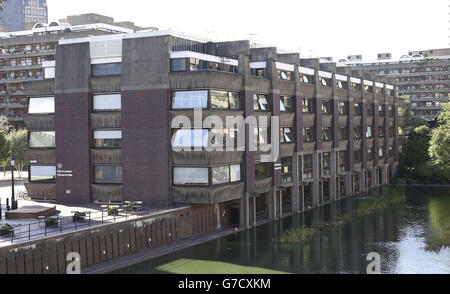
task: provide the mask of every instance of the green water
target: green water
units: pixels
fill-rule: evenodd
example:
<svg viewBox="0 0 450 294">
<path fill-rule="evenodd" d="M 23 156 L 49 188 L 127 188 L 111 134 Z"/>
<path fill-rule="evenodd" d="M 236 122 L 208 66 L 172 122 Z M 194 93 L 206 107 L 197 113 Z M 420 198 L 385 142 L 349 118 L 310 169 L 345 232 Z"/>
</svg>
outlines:
<svg viewBox="0 0 450 294">
<path fill-rule="evenodd" d="M 275 271 L 291 273 L 365 273 L 368 265 L 367 254 L 375 252 L 381 256 L 381 273 L 427 273 L 450 274 L 450 248 L 432 248 L 434 236 L 440 236 L 450 230 L 450 188 L 423 188 L 397 187 L 385 188 L 362 197 L 344 199 L 327 206 L 257 227 L 257 228 L 212 241 L 146 261 L 118 270 L 112 273 L 136 273 L 140 274 L 180 272 L 189 273 L 193 267 L 177 267 L 178 264 L 187 264 L 183 260 L 190 260 L 189 264 L 203 264 L 205 273 L 208 273 L 208 265 L 223 264 L 223 272 L 229 273 L 229 269 L 239 272 L 239 268 L 255 267 L 258 273 Z M 297 243 L 282 243 L 282 236 L 287 230 L 312 225 L 320 228 L 314 235 L 305 241 Z M 391 198 L 397 200 L 384 206 L 380 205 L 369 213 L 362 213 L 380 199 Z M 195 267 L 195 273 L 203 272 Z"/>
</svg>

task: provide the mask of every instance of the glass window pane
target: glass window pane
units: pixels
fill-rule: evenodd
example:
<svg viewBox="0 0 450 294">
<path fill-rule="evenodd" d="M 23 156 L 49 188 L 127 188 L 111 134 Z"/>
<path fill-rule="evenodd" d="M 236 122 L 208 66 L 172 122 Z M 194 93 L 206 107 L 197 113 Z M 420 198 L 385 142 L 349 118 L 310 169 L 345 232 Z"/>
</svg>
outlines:
<svg viewBox="0 0 450 294">
<path fill-rule="evenodd" d="M 29 147 L 32 148 L 54 148 L 55 146 L 55 132 L 30 132 L 29 137 Z"/>
<path fill-rule="evenodd" d="M 259 104 L 260 110 L 266 111 L 269 110 L 268 107 L 268 103 L 266 97 L 262 95 L 260 95 L 259 98 Z"/>
<path fill-rule="evenodd" d="M 55 111 L 55 102 L 54 97 L 44 97 L 40 98 L 30 98 L 29 100 L 28 113 L 31 114 L 39 114 L 54 113 Z"/>
<path fill-rule="evenodd" d="M 204 90 L 205 91 L 181 91 L 173 93 L 173 102 L 172 109 L 182 109 L 203 108 L 207 108 L 208 91 Z"/>
<path fill-rule="evenodd" d="M 33 181 L 52 181 L 56 179 L 56 166 L 30 166 L 30 180 Z"/>
<path fill-rule="evenodd" d="M 223 166 L 219 167 L 213 167 L 212 170 L 212 184 L 214 185 L 219 184 L 226 183 L 230 182 L 230 167 L 228 166 Z"/>
<path fill-rule="evenodd" d="M 121 184 L 122 182 L 122 167 L 120 166 L 95 166 L 94 169 L 94 181 L 95 183 L 104 184 Z"/>
<path fill-rule="evenodd" d="M 241 105 L 240 100 L 239 93 L 235 92 L 229 92 L 229 100 L 230 108 L 233 109 L 241 109 Z"/>
<path fill-rule="evenodd" d="M 228 92 L 226 91 L 221 91 L 211 90 L 211 108 L 217 108 L 228 109 L 229 107 L 228 96 Z"/>
<path fill-rule="evenodd" d="M 121 73 L 121 63 L 112 63 L 110 64 L 96 64 L 92 65 L 92 76 L 96 76 L 115 75 L 120 75 Z"/>
<path fill-rule="evenodd" d="M 239 165 L 232 165 L 230 166 L 231 182 L 241 181 L 241 166 Z"/>
<path fill-rule="evenodd" d="M 176 147 L 180 148 L 185 147 L 206 147 L 208 143 L 208 130 L 200 130 L 180 129 L 182 130 L 177 130 L 175 133 L 174 140 L 172 144 L 172 147 Z"/>
<path fill-rule="evenodd" d="M 122 131 L 94 131 L 93 134 L 93 143 L 94 147 L 101 148 L 121 148 L 122 146 Z"/>
<path fill-rule="evenodd" d="M 173 181 L 175 185 L 186 185 L 195 184 L 208 185 L 209 182 L 208 177 L 208 168 L 192 168 L 176 167 L 178 168 L 174 168 L 174 176 L 173 174 L 174 179 Z"/>
<path fill-rule="evenodd" d="M 93 106 L 94 110 L 120 110 L 121 108 L 121 95 L 119 94 L 110 94 L 108 95 L 94 95 L 93 100 Z"/>
<path fill-rule="evenodd" d="M 186 69 L 186 59 L 182 58 L 178 58 L 176 59 L 171 59 L 171 71 L 175 72 L 176 71 L 185 71 Z"/>
</svg>

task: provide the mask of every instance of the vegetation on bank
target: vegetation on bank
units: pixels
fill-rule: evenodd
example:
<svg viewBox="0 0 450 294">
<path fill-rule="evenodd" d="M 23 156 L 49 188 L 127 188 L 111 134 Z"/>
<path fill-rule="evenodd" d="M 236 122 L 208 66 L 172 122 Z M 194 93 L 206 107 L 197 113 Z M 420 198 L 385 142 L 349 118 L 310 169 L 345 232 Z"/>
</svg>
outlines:
<svg viewBox="0 0 450 294">
<path fill-rule="evenodd" d="M 23 129 L 21 130 L 13 130 L 11 131 L 3 129 L 0 129 L 0 165 L 2 166 L 4 174 L 10 169 L 10 157 L 14 155 L 15 161 L 15 168 L 19 173 L 19 177 L 21 177 L 24 166 L 27 164 L 26 160 L 26 156 L 25 152 L 28 147 L 28 140 L 27 131 Z"/>
<path fill-rule="evenodd" d="M 374 214 L 378 211 L 402 203 L 406 198 L 404 194 L 394 193 L 389 193 L 385 195 L 373 197 L 361 200 L 357 202 L 356 207 L 352 213 L 345 213 L 329 222 L 324 222 L 322 221 L 313 223 L 311 226 L 304 226 L 297 228 L 293 228 L 284 232 L 280 238 L 280 242 L 286 244 L 298 244 L 310 240 L 315 235 L 325 232 L 328 228 L 339 226 L 349 222 L 355 217 L 362 217 Z"/>
<path fill-rule="evenodd" d="M 438 120 L 438 126 L 433 129 L 429 128 L 428 124 L 424 119 L 412 118 L 410 106 L 407 100 L 403 115 L 404 119 L 403 135 L 406 137 L 402 149 L 399 155 L 400 158 L 399 179 L 392 182 L 395 184 L 399 183 L 414 184 L 441 184 L 446 185 L 450 183 L 450 103 L 443 104 L 443 111 Z"/>
<path fill-rule="evenodd" d="M 426 250 L 438 252 L 443 248 L 450 248 L 450 213 L 447 211 L 450 207 L 450 198 L 445 198 L 438 201 L 433 199 L 429 202 L 428 207 L 430 214 L 430 229 L 431 233 L 425 237 L 425 248 Z"/>
</svg>

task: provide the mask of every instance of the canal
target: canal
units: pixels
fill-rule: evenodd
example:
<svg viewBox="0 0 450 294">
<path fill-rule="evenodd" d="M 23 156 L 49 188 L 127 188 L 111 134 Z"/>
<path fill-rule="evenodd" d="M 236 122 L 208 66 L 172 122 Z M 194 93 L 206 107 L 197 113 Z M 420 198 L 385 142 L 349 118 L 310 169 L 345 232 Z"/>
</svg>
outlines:
<svg viewBox="0 0 450 294">
<path fill-rule="evenodd" d="M 450 248 L 440 247 L 442 238 L 448 238 L 450 231 L 450 188 L 393 187 L 380 189 L 364 196 L 344 199 L 326 206 L 259 226 L 252 229 L 139 263 L 113 272 L 115 274 L 189 273 L 338 273 L 365 273 L 368 265 L 367 255 L 373 251 L 381 256 L 381 273 L 427 273 L 450 274 Z M 309 236 L 304 239 L 298 239 L 305 227 L 311 228 Z"/>
</svg>

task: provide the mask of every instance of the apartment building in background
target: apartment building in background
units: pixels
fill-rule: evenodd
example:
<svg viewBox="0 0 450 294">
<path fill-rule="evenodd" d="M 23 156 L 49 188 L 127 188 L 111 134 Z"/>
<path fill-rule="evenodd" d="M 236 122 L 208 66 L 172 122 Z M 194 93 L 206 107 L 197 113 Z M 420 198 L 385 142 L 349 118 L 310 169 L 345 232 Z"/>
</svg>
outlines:
<svg viewBox="0 0 450 294">
<path fill-rule="evenodd" d="M 365 61 L 361 58 L 353 58 L 345 60 L 341 60 L 338 65 L 339 68 L 348 67 L 352 71 L 358 72 L 359 71 L 368 72 L 382 78 L 387 78 L 396 85 L 398 96 L 404 96 L 410 100 L 414 117 L 423 118 L 428 121 L 432 125 L 436 125 L 436 120 L 442 111 L 442 104 L 448 102 L 450 97 L 450 48 L 445 49 L 436 49 L 412 51 L 396 60 L 392 59 L 391 53 L 378 54 L 376 61 Z"/>
<path fill-rule="evenodd" d="M 58 22 L 53 22 L 49 24 L 41 23 L 36 23 L 31 30 L 0 33 L 0 115 L 7 117 L 10 125 L 16 128 L 24 128 L 24 120 L 23 116 L 26 112 L 27 105 L 27 101 L 23 91 L 23 82 L 33 80 L 39 80 L 44 78 L 44 65 L 48 62 L 54 62 L 56 53 L 56 47 L 60 39 L 69 39 L 95 35 L 118 34 L 132 33 L 137 27 L 131 28 L 126 24 L 117 26 L 105 23 L 91 23 L 89 18 L 90 14 L 85 17 L 81 15 L 78 16 L 77 25 Z M 106 16 L 97 15 L 98 21 L 103 21 Z"/>
<path fill-rule="evenodd" d="M 38 80 L 25 83 L 24 90 L 28 99 L 28 112 L 25 121 L 29 136 L 27 159 L 29 166 L 29 181 L 26 186 L 30 198 L 61 203 L 82 204 L 141 200 L 146 207 L 165 208 L 181 205 L 200 206 L 205 209 L 206 219 L 223 226 L 229 224 L 249 227 L 262 220 L 279 218 L 284 214 L 302 211 L 388 184 L 398 169 L 398 110 L 403 101 L 395 95 L 394 86 L 381 79 L 365 79 L 337 73 L 335 63 L 312 59 L 300 59 L 299 53 L 279 54 L 276 48 L 250 48 L 250 41 L 214 42 L 172 31 L 158 31 L 60 40 L 54 62 L 55 73 Z M 208 125 L 196 124 L 195 114 L 202 109 L 201 119 L 213 116 L 225 123 L 227 117 L 257 118 L 258 126 L 238 129 L 218 122 Z M 228 143 L 235 147 L 239 131 L 245 134 L 244 148 L 231 151 L 211 151 L 210 147 L 222 146 Z M 274 161 L 266 161 L 268 151 L 263 149 L 268 143 L 279 149 L 280 157 Z M 279 119 L 279 137 L 274 136 L 272 125 L 261 125 L 260 118 Z M 250 140 L 257 141 L 258 150 L 250 150 Z M 183 123 L 173 123 L 182 117 Z"/>
<path fill-rule="evenodd" d="M 22 31 L 27 29 L 27 26 L 33 25 L 36 23 L 48 23 L 48 9 L 47 5 L 46 0 L 9 0 L 2 3 L 3 9 L 0 13 L 0 32 L 2 31 L 6 32 L 11 31 Z"/>
</svg>

